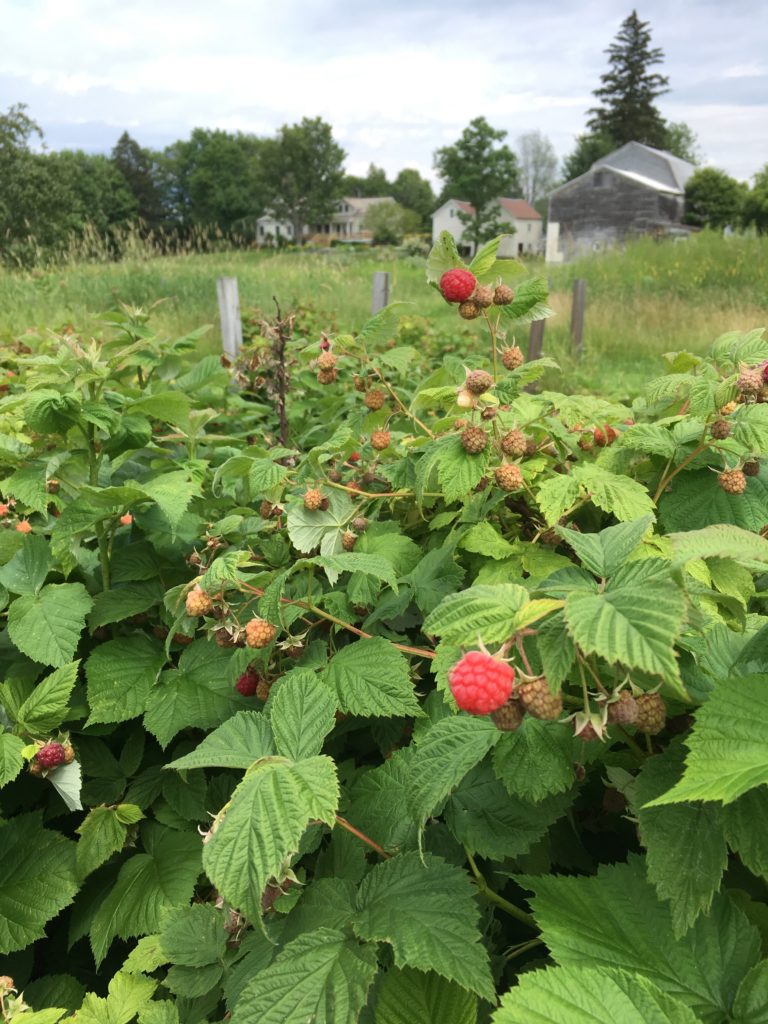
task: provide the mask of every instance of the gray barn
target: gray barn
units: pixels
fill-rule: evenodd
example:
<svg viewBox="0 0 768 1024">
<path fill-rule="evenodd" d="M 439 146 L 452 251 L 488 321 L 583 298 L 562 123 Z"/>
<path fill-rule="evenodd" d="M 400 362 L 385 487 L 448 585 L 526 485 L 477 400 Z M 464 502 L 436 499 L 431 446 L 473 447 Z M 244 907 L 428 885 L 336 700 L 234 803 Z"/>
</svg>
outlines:
<svg viewBox="0 0 768 1024">
<path fill-rule="evenodd" d="M 668 153 L 633 141 L 595 162 L 586 173 L 560 186 L 550 193 L 546 251 L 547 262 L 560 262 L 590 251 L 595 251 L 644 234 L 659 235 L 688 232 L 681 223 L 683 213 L 685 184 L 694 170 L 693 165 Z"/>
</svg>

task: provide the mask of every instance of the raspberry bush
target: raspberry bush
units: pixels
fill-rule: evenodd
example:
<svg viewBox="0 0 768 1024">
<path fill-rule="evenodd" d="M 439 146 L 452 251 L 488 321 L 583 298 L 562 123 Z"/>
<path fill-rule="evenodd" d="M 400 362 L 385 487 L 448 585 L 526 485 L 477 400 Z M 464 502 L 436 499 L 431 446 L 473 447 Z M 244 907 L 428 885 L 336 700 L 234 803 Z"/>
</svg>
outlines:
<svg viewBox="0 0 768 1024">
<path fill-rule="evenodd" d="M 487 244 L 467 268 L 445 235 L 428 257 L 424 316 L 452 281 L 457 332 L 448 339 L 419 333 L 413 313 L 392 304 L 354 333 L 303 331 L 290 313 L 253 317 L 251 340 L 234 366 L 198 351 L 199 333 L 171 341 L 155 337 L 146 314 L 129 308 L 108 315 L 100 338 L 39 335 L 1 349 L 10 388 L 1 401 L 0 589 L 3 605 L 0 758 L 0 1006 L 4 1020 L 33 1024 L 195 1024 L 232 1018 L 233 1024 L 419 1024 L 761 1021 L 766 1007 L 764 819 L 768 789 L 768 539 L 768 405 L 764 388 L 768 344 L 761 331 L 719 337 L 707 357 L 676 352 L 630 407 L 606 398 L 548 390 L 558 368 L 547 358 L 527 363 L 519 344 L 529 322 L 550 315 L 545 284 Z"/>
</svg>

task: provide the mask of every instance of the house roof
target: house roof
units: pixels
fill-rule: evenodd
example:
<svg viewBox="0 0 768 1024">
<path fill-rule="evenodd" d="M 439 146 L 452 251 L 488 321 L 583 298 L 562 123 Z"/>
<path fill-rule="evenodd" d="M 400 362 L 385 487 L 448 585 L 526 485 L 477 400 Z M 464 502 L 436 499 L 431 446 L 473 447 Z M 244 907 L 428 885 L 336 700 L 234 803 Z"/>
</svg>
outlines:
<svg viewBox="0 0 768 1024">
<path fill-rule="evenodd" d="M 650 147 L 638 142 L 630 142 L 594 162 L 587 172 L 553 189 L 548 195 L 552 196 L 580 181 L 585 179 L 598 169 L 607 169 L 643 186 L 661 192 L 682 195 L 687 181 L 695 169 L 693 165 L 668 152 Z"/>
<path fill-rule="evenodd" d="M 365 213 L 370 207 L 383 202 L 395 202 L 394 198 L 390 196 L 372 197 L 350 197 L 344 196 L 343 201 L 351 206 L 360 213 Z"/>
<path fill-rule="evenodd" d="M 542 220 L 541 215 L 525 200 L 521 198 L 499 198 L 499 202 L 503 209 L 516 219 L 525 220 Z"/>
</svg>

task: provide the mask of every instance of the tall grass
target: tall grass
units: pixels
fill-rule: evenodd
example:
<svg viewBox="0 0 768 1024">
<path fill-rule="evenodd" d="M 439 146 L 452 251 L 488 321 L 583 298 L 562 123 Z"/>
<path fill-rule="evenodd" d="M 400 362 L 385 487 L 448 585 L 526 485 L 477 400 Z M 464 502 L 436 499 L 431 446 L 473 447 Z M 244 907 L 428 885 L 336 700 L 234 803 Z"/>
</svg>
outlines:
<svg viewBox="0 0 768 1024">
<path fill-rule="evenodd" d="M 270 309 L 275 295 L 283 308 L 310 305 L 334 318 L 340 330 L 357 330 L 370 313 L 372 272 L 384 269 L 392 274 L 391 299 L 410 303 L 412 310 L 432 319 L 437 327 L 455 333 L 456 312 L 424 285 L 423 259 L 398 257 L 385 250 L 323 253 L 247 251 L 200 252 L 204 240 L 191 237 L 186 250 L 161 256 L 163 240 L 136 236 L 124 238 L 126 257 L 107 263 L 94 248 L 88 256 L 76 247 L 62 264 L 18 272 L 0 271 L 0 334 L 13 337 L 30 328 L 57 328 L 67 324 L 88 333 L 99 329 L 97 314 L 121 302 L 146 307 L 157 303 L 152 322 L 159 331 L 173 336 L 205 323 L 214 325 L 205 345 L 219 347 L 215 281 L 218 276 L 237 276 L 242 305 Z M 635 393 L 644 379 L 659 372 L 659 354 L 673 349 L 705 350 L 717 335 L 731 329 L 747 329 L 768 324 L 768 239 L 717 236 L 706 233 L 678 244 L 640 240 L 625 248 L 555 268 L 533 260 L 528 269 L 551 278 L 551 304 L 558 314 L 546 324 L 545 347 L 566 369 L 566 384 L 573 389 L 602 389 L 612 394 Z M 577 276 L 588 281 L 584 357 L 576 363 L 569 349 L 570 285 Z M 515 340 L 526 345 L 526 329 Z"/>
</svg>

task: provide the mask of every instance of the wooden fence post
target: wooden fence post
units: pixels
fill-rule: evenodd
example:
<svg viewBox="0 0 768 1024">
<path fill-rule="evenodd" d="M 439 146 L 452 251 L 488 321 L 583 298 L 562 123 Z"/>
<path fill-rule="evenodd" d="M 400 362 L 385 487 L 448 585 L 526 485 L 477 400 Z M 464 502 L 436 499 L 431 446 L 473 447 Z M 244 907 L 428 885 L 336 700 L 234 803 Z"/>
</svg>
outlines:
<svg viewBox="0 0 768 1024">
<path fill-rule="evenodd" d="M 373 316 L 389 303 L 390 276 L 389 272 L 374 272 L 373 277 L 373 283 L 371 312 Z"/>
<path fill-rule="evenodd" d="M 237 277 L 222 277 L 217 279 L 217 291 L 220 319 L 223 351 L 228 358 L 233 359 L 237 357 L 242 346 L 242 330 Z"/>
<path fill-rule="evenodd" d="M 546 320 L 543 319 L 531 322 L 530 327 L 528 353 L 527 360 L 531 361 L 541 357 L 543 348 L 543 342 Z"/>
<path fill-rule="evenodd" d="M 570 329 L 573 352 L 579 358 L 583 353 L 583 339 L 586 299 L 586 281 L 582 279 L 575 279 L 573 285 L 573 297 Z"/>
</svg>

